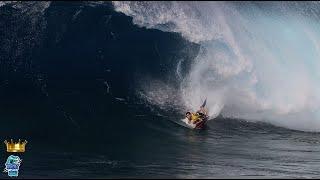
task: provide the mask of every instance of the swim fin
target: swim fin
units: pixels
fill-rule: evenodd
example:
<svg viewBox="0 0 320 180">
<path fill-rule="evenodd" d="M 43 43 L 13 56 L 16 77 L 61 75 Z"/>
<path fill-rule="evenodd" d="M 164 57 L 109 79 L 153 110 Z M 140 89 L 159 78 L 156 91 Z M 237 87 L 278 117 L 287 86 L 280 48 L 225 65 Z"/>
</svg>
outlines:
<svg viewBox="0 0 320 180">
<path fill-rule="evenodd" d="M 202 105 L 199 107 L 205 107 L 207 98 L 206 98 Z"/>
</svg>

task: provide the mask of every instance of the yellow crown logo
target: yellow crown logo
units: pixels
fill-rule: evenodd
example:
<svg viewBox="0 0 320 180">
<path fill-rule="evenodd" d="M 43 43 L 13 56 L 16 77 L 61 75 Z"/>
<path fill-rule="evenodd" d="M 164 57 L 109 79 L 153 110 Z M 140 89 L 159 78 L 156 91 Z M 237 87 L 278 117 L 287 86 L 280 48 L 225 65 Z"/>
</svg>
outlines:
<svg viewBox="0 0 320 180">
<path fill-rule="evenodd" d="M 12 138 L 10 142 L 6 140 L 3 142 L 5 143 L 7 148 L 7 152 L 25 152 L 25 146 L 27 143 L 27 141 L 26 140 L 22 141 L 19 138 L 19 141 L 15 143 L 16 142 L 13 142 Z"/>
</svg>

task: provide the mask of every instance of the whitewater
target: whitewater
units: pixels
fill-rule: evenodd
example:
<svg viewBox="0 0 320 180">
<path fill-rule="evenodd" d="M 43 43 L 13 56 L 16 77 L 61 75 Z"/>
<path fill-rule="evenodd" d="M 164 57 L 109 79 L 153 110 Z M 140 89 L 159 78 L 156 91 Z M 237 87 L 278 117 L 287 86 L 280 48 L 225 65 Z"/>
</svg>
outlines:
<svg viewBox="0 0 320 180">
<path fill-rule="evenodd" d="M 207 103 L 212 119 L 220 114 L 229 118 L 238 118 L 250 121 L 261 121 L 270 123 L 274 125 L 302 131 L 320 131 L 320 115 L 319 111 L 320 101 L 319 89 L 320 71 L 320 27 L 318 10 L 320 5 L 318 2 L 292 2 L 288 3 L 280 2 L 182 2 L 120 2 L 114 1 L 113 5 L 116 11 L 132 17 L 133 23 L 140 27 L 151 29 L 156 29 L 167 32 L 177 33 L 189 41 L 200 45 L 200 50 L 193 62 L 188 74 L 182 77 L 179 73 L 181 69 L 179 62 L 176 68 L 177 75 L 181 80 L 179 91 L 160 81 L 167 88 L 160 89 L 156 86 L 146 86 L 145 96 L 151 102 L 160 106 L 172 104 L 183 113 L 185 109 L 193 110 L 197 109 L 203 100 L 208 97 Z M 160 82 L 157 78 L 151 82 Z"/>
</svg>

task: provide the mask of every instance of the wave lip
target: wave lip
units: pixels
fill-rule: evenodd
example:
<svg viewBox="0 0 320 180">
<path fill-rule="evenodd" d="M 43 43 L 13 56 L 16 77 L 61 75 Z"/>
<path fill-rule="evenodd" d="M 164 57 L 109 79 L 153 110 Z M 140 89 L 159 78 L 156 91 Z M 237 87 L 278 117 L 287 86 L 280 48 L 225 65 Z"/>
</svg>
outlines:
<svg viewBox="0 0 320 180">
<path fill-rule="evenodd" d="M 316 21 L 316 17 L 311 13 L 315 10 L 312 3 L 297 3 L 300 5 L 278 2 L 273 2 L 261 4 L 248 2 L 239 4 L 224 2 L 189 2 L 185 3 L 175 2 L 113 2 L 116 11 L 121 12 L 133 18 L 133 23 L 139 26 L 169 32 L 176 32 L 191 42 L 200 44 L 201 50 L 194 60 L 189 74 L 183 77 L 179 76 L 181 80 L 179 92 L 181 96 L 179 102 L 188 109 L 197 109 L 203 98 L 207 97 L 211 116 L 215 117 L 221 114 L 226 117 L 233 117 L 255 121 L 263 121 L 293 129 L 311 131 L 320 131 L 320 116 L 319 112 L 320 102 L 319 92 L 320 66 L 320 46 L 317 40 L 320 35 L 319 28 L 320 24 Z M 181 71 L 181 67 L 177 66 L 177 72 Z M 158 102 L 163 100 L 158 98 L 153 100 Z"/>
</svg>

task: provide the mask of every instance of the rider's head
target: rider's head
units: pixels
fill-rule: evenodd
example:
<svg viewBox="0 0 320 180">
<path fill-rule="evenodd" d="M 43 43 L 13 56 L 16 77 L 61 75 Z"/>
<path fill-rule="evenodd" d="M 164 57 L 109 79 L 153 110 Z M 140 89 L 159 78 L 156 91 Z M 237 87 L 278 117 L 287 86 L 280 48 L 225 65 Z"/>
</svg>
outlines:
<svg viewBox="0 0 320 180">
<path fill-rule="evenodd" d="M 191 117 L 191 113 L 190 112 L 186 112 L 186 117 L 189 118 Z"/>
</svg>

